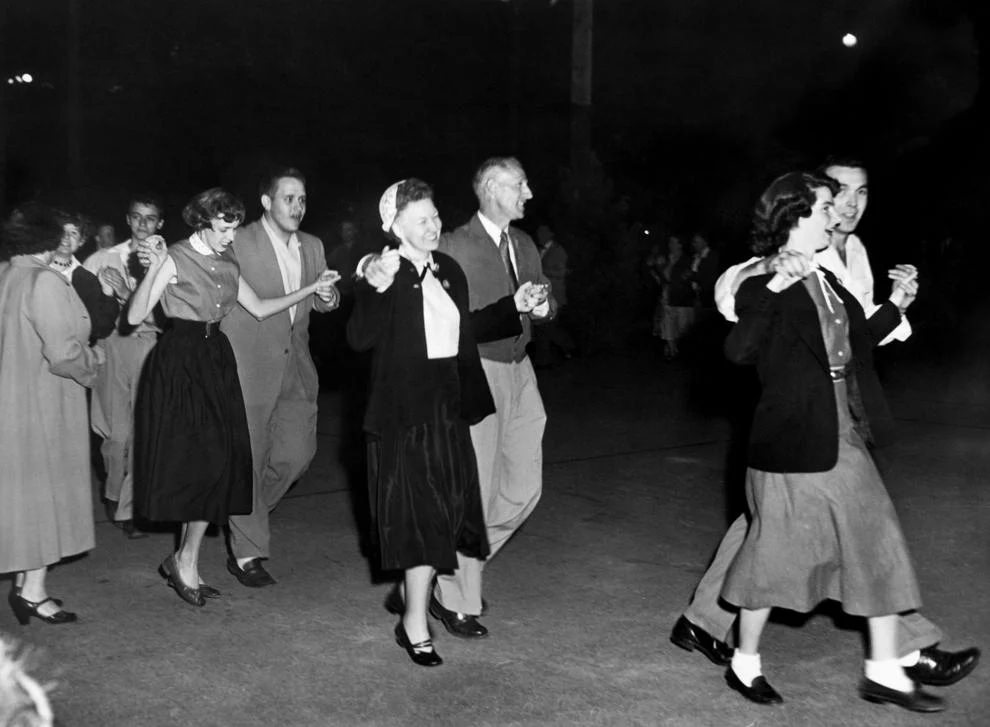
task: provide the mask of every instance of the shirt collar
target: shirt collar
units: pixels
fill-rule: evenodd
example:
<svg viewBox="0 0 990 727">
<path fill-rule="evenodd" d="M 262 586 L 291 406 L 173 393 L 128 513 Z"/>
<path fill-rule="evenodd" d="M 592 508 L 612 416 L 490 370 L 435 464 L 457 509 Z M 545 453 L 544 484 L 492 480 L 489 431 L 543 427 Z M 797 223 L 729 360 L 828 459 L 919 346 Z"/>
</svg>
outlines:
<svg viewBox="0 0 990 727">
<path fill-rule="evenodd" d="M 261 218 L 262 225 L 273 244 L 281 244 L 279 238 L 268 221 L 267 217 L 263 214 Z M 289 235 L 287 247 L 298 248 L 300 245 L 297 234 L 293 232 Z"/>
<path fill-rule="evenodd" d="M 194 232 L 188 239 L 190 244 L 197 253 L 207 256 L 219 255 L 202 240 L 198 234 L 198 232 Z"/>
<path fill-rule="evenodd" d="M 503 230 L 490 220 L 480 211 L 477 214 L 482 225 L 486 232 L 496 245 L 498 245 L 500 240 L 501 234 Z"/>
</svg>

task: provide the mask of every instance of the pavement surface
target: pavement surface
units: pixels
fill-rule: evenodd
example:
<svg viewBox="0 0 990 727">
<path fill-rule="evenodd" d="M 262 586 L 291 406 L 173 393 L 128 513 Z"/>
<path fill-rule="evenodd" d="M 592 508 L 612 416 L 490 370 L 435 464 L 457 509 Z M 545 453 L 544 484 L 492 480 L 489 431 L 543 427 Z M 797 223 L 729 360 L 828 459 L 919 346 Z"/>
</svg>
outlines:
<svg viewBox="0 0 990 727">
<path fill-rule="evenodd" d="M 741 498 L 733 464 L 734 421 L 723 400 L 734 373 L 663 361 L 653 350 L 575 359 L 538 374 L 550 419 L 545 439 L 545 485 L 542 501 L 527 524 L 485 570 L 490 638 L 475 643 L 452 638 L 434 621 L 436 645 L 446 664 L 433 670 L 414 666 L 392 638 L 395 619 L 381 607 L 389 584 L 362 553 L 364 506 L 351 384 L 327 387 L 320 400 L 319 452 L 313 466 L 273 514 L 273 588 L 244 589 L 226 571 L 223 537 L 207 538 L 200 571 L 224 596 L 198 609 L 180 601 L 155 571 L 173 547 L 173 533 L 161 530 L 142 540 L 127 540 L 104 519 L 96 497 L 97 546 L 90 554 L 52 569 L 48 589 L 81 615 L 77 625 L 20 627 L 7 607 L 0 609 L 0 629 L 34 650 L 32 674 L 53 686 L 51 698 L 61 725 L 683 725 L 687 726 L 990 725 L 990 663 L 956 685 L 936 691 L 950 702 L 946 713 L 926 716 L 865 702 L 855 695 L 864 657 L 861 625 L 827 604 L 806 618 L 780 613 L 767 628 L 762 649 L 765 674 L 787 701 L 776 708 L 753 705 L 725 686 L 722 669 L 671 644 L 667 637 Z M 923 340 L 886 357 L 883 374 L 901 437 L 881 455 L 883 472 L 909 542 L 925 600 L 924 612 L 945 631 L 944 648 L 990 647 L 990 407 L 989 345 L 977 336 L 968 350 L 921 355 Z"/>
</svg>

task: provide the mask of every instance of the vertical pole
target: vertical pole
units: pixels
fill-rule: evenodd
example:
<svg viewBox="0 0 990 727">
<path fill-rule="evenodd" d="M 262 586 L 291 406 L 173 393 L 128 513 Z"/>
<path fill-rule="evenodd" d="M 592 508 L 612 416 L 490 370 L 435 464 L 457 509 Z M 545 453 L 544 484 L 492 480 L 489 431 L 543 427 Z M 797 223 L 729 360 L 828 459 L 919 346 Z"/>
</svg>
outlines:
<svg viewBox="0 0 990 727">
<path fill-rule="evenodd" d="M 521 29 L 520 8 L 522 0 L 510 0 L 511 14 L 510 43 L 509 111 L 509 153 L 518 155 L 519 133 L 519 107 L 521 64 Z"/>
<path fill-rule="evenodd" d="M 573 0 L 571 98 L 571 168 L 581 185 L 589 181 L 591 152 L 592 65 L 593 0 Z"/>
<path fill-rule="evenodd" d="M 0 217 L 5 217 L 8 203 L 6 186 L 7 174 L 7 157 L 8 127 L 9 123 L 7 99 L 8 95 L 6 78 L 0 76 Z M 7 3 L 0 2 L 0 49 L 7 48 L 6 38 L 8 30 L 6 23 Z M 7 69 L 10 67 L 4 61 L 5 52 L 0 50 L 0 69 Z"/>
<path fill-rule="evenodd" d="M 67 0 L 67 53 L 66 58 L 67 86 L 66 107 L 67 161 L 68 183 L 73 191 L 78 190 L 82 183 L 83 171 L 81 142 L 82 130 L 80 62 L 79 15 L 79 0 Z"/>
</svg>

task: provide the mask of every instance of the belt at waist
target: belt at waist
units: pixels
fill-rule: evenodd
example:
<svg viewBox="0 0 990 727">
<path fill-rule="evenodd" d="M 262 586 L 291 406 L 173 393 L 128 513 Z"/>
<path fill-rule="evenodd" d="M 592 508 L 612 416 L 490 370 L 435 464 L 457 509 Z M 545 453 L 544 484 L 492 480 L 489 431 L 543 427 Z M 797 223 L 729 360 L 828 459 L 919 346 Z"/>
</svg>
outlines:
<svg viewBox="0 0 990 727">
<path fill-rule="evenodd" d="M 205 338 L 210 338 L 220 333 L 220 321 L 197 321 L 182 319 L 172 319 L 172 328 L 178 332 L 185 333 L 200 333 Z"/>
</svg>

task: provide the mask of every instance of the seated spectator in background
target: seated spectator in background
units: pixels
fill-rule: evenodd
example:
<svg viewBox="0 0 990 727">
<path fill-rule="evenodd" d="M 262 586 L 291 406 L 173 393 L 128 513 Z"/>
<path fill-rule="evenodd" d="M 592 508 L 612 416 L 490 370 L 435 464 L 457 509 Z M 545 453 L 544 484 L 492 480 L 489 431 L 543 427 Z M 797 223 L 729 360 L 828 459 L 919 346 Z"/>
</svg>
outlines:
<svg viewBox="0 0 990 727">
<path fill-rule="evenodd" d="M 160 330 L 153 313 L 136 326 L 129 326 L 124 314 L 113 332 L 103 341 L 107 359 L 95 383 L 91 411 L 91 427 L 102 439 L 101 452 L 107 476 L 104 487 L 104 505 L 108 520 L 132 539 L 144 537 L 144 533 L 135 528 L 133 518 L 133 432 L 134 408 L 140 375 L 145 359 L 155 344 Z M 129 239 L 117 245 L 96 251 L 85 260 L 83 267 L 101 278 L 104 293 L 116 295 L 121 304 L 125 304 L 143 276 L 144 269 L 137 260 L 138 245 L 162 229 L 164 222 L 163 205 L 156 195 L 144 194 L 131 198 L 126 219 L 131 235 Z"/>
<path fill-rule="evenodd" d="M 67 213 L 62 213 L 63 234 L 60 243 L 51 260 L 50 267 L 64 276 L 73 286 L 88 311 L 91 321 L 91 342 L 106 338 L 115 327 L 120 308 L 118 299 L 126 299 L 126 290 L 120 286 L 122 281 L 103 280 L 84 268 L 74 255 L 83 242 L 86 226 L 84 219 L 78 216 Z"/>
<path fill-rule="evenodd" d="M 0 243 L 0 260 L 11 261 L 0 268 L 0 413 L 0 460 L 4 473 L 0 480 L 0 573 L 15 573 L 8 601 L 18 621 L 25 626 L 32 616 L 52 625 L 76 621 L 76 615 L 63 609 L 61 601 L 50 598 L 46 588 L 47 568 L 65 558 L 86 552 L 95 545 L 91 492 L 91 476 L 85 388 L 93 384 L 103 352 L 89 347 L 90 321 L 82 301 L 66 278 L 48 267 L 64 239 L 63 220 L 52 210 L 33 204 L 16 213 L 4 226 Z"/>
</svg>

